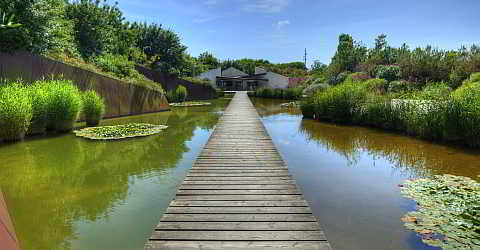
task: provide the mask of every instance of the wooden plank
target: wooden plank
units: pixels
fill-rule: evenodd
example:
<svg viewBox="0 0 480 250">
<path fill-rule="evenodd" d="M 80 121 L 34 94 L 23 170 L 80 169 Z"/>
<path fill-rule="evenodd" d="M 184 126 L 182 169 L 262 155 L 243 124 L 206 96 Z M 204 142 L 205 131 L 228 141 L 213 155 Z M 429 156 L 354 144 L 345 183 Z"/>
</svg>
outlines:
<svg viewBox="0 0 480 250">
<path fill-rule="evenodd" d="M 289 177 L 290 175 L 289 173 L 285 171 L 286 172 L 281 172 L 275 173 L 277 172 L 267 173 L 189 173 L 188 172 L 187 177 Z"/>
<path fill-rule="evenodd" d="M 178 200 L 203 200 L 210 201 L 208 200 L 227 201 L 252 201 L 250 200 L 259 201 L 270 201 L 293 200 L 303 200 L 303 195 L 279 195 L 277 194 L 273 195 L 269 195 L 180 195 L 175 198 Z"/>
<path fill-rule="evenodd" d="M 160 222 L 155 229 L 158 230 L 191 230 L 189 231 L 198 230 L 213 230 L 236 231 L 316 231 L 320 230 L 318 223 L 314 222 Z"/>
<path fill-rule="evenodd" d="M 226 214 L 311 214 L 311 211 L 309 207 L 170 207 L 167 209 L 167 213 L 172 214 L 217 214 L 221 213 Z"/>
<path fill-rule="evenodd" d="M 195 185 L 185 184 L 185 183 L 179 188 L 182 190 L 222 190 L 226 189 L 233 190 L 264 190 L 262 189 L 269 190 L 275 190 L 292 189 L 296 189 L 296 185 L 281 185 L 283 184 L 277 185 L 201 185 L 197 184 Z"/>
<path fill-rule="evenodd" d="M 289 201 L 201 201 L 179 200 L 174 200 L 170 203 L 170 207 L 304 207 L 309 206 L 307 202 L 303 200 Z"/>
<path fill-rule="evenodd" d="M 291 180 L 293 179 L 289 176 L 271 177 L 258 177 L 252 176 L 248 177 L 242 176 L 244 177 L 230 177 L 224 176 L 221 178 L 215 177 L 211 177 L 199 176 L 201 177 L 195 176 L 188 176 L 184 179 L 187 181 L 265 181 L 286 180 Z"/>
<path fill-rule="evenodd" d="M 298 241 L 326 240 L 325 235 L 320 231 L 159 231 L 155 230 L 150 239 L 155 240 L 202 240 L 231 241 L 291 241 L 289 240 Z"/>
<path fill-rule="evenodd" d="M 162 249 L 163 250 L 175 250 L 179 249 L 186 250 L 195 250 L 199 249 L 206 250 L 242 250 L 246 249 L 261 250 L 286 249 L 320 250 L 331 250 L 329 243 L 325 241 L 250 241 L 151 241 L 146 244 L 145 249 L 150 250 Z"/>
<path fill-rule="evenodd" d="M 284 190 L 178 190 L 177 194 L 178 196 L 189 195 L 211 195 L 209 196 L 218 195 L 296 195 L 294 194 L 299 195 L 302 193 L 295 189 L 288 189 Z"/>
</svg>

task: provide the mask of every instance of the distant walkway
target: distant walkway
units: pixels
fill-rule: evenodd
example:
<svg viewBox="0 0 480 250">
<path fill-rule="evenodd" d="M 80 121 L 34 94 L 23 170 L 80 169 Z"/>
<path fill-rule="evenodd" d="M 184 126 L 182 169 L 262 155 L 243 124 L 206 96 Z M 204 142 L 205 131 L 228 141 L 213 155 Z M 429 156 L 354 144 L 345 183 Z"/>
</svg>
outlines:
<svg viewBox="0 0 480 250">
<path fill-rule="evenodd" d="M 315 218 L 312 214 L 309 206 L 298 189 L 294 180 L 289 173 L 286 165 L 272 142 L 246 92 L 238 92 L 227 108 L 224 115 L 219 121 L 211 137 L 178 191 L 175 199 L 171 203 L 146 245 L 145 249 L 290 249 L 331 249 Z"/>
</svg>

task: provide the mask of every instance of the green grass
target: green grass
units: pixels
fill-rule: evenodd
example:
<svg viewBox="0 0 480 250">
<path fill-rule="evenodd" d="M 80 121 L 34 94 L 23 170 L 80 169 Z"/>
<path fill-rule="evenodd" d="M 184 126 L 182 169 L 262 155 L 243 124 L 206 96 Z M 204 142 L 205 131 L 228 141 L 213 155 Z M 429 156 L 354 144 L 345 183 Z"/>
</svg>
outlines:
<svg viewBox="0 0 480 250">
<path fill-rule="evenodd" d="M 69 131 L 73 129 L 74 124 L 78 117 L 82 107 L 82 101 L 81 94 L 77 87 L 73 85 L 71 81 L 67 80 L 52 80 L 43 82 L 43 87 L 45 88 L 49 95 L 47 107 L 48 118 L 47 129 L 60 132 Z"/>
<path fill-rule="evenodd" d="M 166 96 L 169 103 L 174 103 L 185 102 L 186 99 L 188 95 L 188 92 L 186 88 L 182 85 L 178 85 L 176 89 L 175 90 L 171 90 L 167 92 Z"/>
<path fill-rule="evenodd" d="M 83 103 L 82 108 L 82 112 L 84 115 L 86 122 L 88 126 L 97 126 L 105 113 L 105 104 L 103 98 L 98 95 L 95 91 L 91 90 L 84 93 L 83 92 L 82 99 Z"/>
<path fill-rule="evenodd" d="M 17 82 L 10 84 L 0 86 L 0 139 L 7 141 L 15 141 L 23 139 L 23 138 L 29 127 L 33 115 L 32 106 L 32 101 L 26 88 L 21 82 Z"/>
<path fill-rule="evenodd" d="M 41 82 L 37 82 L 28 88 L 30 97 L 32 102 L 33 117 L 32 118 L 30 127 L 27 134 L 33 135 L 46 133 L 48 108 L 49 94 L 46 90 L 42 85 Z"/>
</svg>

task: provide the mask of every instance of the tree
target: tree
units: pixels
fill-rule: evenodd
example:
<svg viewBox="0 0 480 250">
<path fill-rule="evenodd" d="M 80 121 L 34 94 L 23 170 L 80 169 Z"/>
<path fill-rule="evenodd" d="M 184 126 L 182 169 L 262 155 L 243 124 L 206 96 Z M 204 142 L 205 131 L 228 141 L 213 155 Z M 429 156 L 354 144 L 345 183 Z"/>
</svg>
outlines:
<svg viewBox="0 0 480 250">
<path fill-rule="evenodd" d="M 318 60 L 315 60 L 311 68 L 311 71 L 315 73 L 322 73 L 326 70 L 327 66 L 327 65 L 322 63 Z"/>
<path fill-rule="evenodd" d="M 203 52 L 205 53 L 200 54 L 198 58 L 198 61 L 204 65 L 207 66 L 208 70 L 215 69 L 219 67 L 220 65 L 220 63 L 218 59 L 212 54 L 208 52 Z"/>
<path fill-rule="evenodd" d="M 348 71 L 353 72 L 356 68 L 360 62 L 364 61 L 367 53 L 367 48 L 359 42 L 355 42 L 351 36 L 347 34 L 341 34 L 339 37 L 339 43 L 335 54 L 329 67 L 329 73 L 330 77 L 334 77 L 342 72 Z"/>
</svg>

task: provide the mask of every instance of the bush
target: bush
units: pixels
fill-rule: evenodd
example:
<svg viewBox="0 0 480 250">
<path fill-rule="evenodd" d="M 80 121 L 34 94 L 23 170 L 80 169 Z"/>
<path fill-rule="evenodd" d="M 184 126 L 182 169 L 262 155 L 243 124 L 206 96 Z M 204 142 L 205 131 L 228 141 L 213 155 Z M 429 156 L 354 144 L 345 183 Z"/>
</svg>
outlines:
<svg viewBox="0 0 480 250">
<path fill-rule="evenodd" d="M 350 74 L 349 74 L 345 80 L 345 81 L 352 82 L 362 82 L 370 79 L 371 78 L 367 73 L 363 72 L 358 72 Z"/>
<path fill-rule="evenodd" d="M 384 79 L 388 81 L 389 82 L 399 80 L 401 76 L 401 71 L 399 66 L 393 65 L 378 65 L 375 70 L 375 74 L 376 78 Z"/>
<path fill-rule="evenodd" d="M 306 98 L 300 102 L 300 108 L 302 113 L 305 118 L 311 118 L 309 119 L 316 118 L 315 115 L 314 117 L 315 113 L 316 107 L 314 103 L 314 98 L 312 97 L 308 97 L 310 98 Z"/>
<path fill-rule="evenodd" d="M 105 106 L 103 98 L 98 95 L 95 91 L 91 90 L 84 93 L 83 92 L 82 99 L 83 103 L 82 107 L 82 111 L 85 117 L 86 122 L 88 127 L 89 126 L 94 126 L 98 125 L 101 119 L 102 119 L 105 112 Z"/>
<path fill-rule="evenodd" d="M 46 90 L 42 85 L 41 82 L 37 82 L 29 87 L 29 93 L 32 103 L 32 108 L 33 114 L 30 127 L 28 131 L 28 135 L 44 134 L 46 132 L 47 122 L 47 107 L 49 99 L 49 94 Z"/>
<path fill-rule="evenodd" d="M 454 132 L 457 135 L 470 146 L 475 147 L 480 147 L 480 131 L 478 128 L 478 124 L 480 124 L 480 82 L 466 84 L 452 93 L 452 102 L 450 106 L 448 114 L 449 126 Z"/>
<path fill-rule="evenodd" d="M 448 85 L 449 84 L 441 82 L 439 83 L 429 83 L 419 94 L 417 98 L 424 100 L 446 100 L 449 96 L 452 90 Z"/>
<path fill-rule="evenodd" d="M 331 85 L 337 85 L 344 82 L 350 74 L 352 72 L 346 71 L 345 72 L 339 73 L 337 76 L 330 78 L 328 83 Z"/>
<path fill-rule="evenodd" d="M 139 72 L 136 72 L 134 62 L 128 60 L 127 56 L 107 54 L 95 58 L 95 63 L 97 67 L 106 72 L 112 73 L 116 76 L 123 79 L 133 77 Z"/>
<path fill-rule="evenodd" d="M 322 83 L 318 83 L 320 84 L 313 84 L 309 86 L 302 91 L 302 94 L 305 95 L 309 96 L 314 94 L 316 92 L 322 92 L 329 88 L 330 86 L 330 85 Z"/>
<path fill-rule="evenodd" d="M 183 85 L 179 85 L 176 90 L 175 93 L 177 98 L 179 102 L 185 102 L 186 99 L 188 95 L 187 90 Z"/>
<path fill-rule="evenodd" d="M 470 82 L 472 83 L 476 82 L 480 82 L 480 72 L 476 72 L 478 73 L 472 73 L 469 79 Z"/>
<path fill-rule="evenodd" d="M 176 89 L 168 91 L 166 96 L 169 103 L 185 102 L 186 99 L 188 95 L 187 89 L 182 85 L 178 85 Z"/>
<path fill-rule="evenodd" d="M 394 81 L 389 83 L 388 86 L 388 92 L 393 93 L 401 93 L 411 91 L 415 89 L 416 88 L 414 84 L 407 81 L 401 80 L 397 81 Z"/>
<path fill-rule="evenodd" d="M 69 131 L 73 129 L 74 124 L 77 119 L 81 109 L 82 101 L 81 95 L 77 87 L 73 85 L 71 81 L 67 80 L 52 80 L 44 83 L 49 95 L 47 107 L 47 119 L 48 117 L 47 129 L 51 130 L 55 130 L 59 132 Z"/>
<path fill-rule="evenodd" d="M 22 84 L 19 82 L 0 87 L 0 139 L 7 141 L 14 141 L 23 139 L 23 138 L 29 127 L 32 116 L 32 102 L 27 89 Z"/>
</svg>

